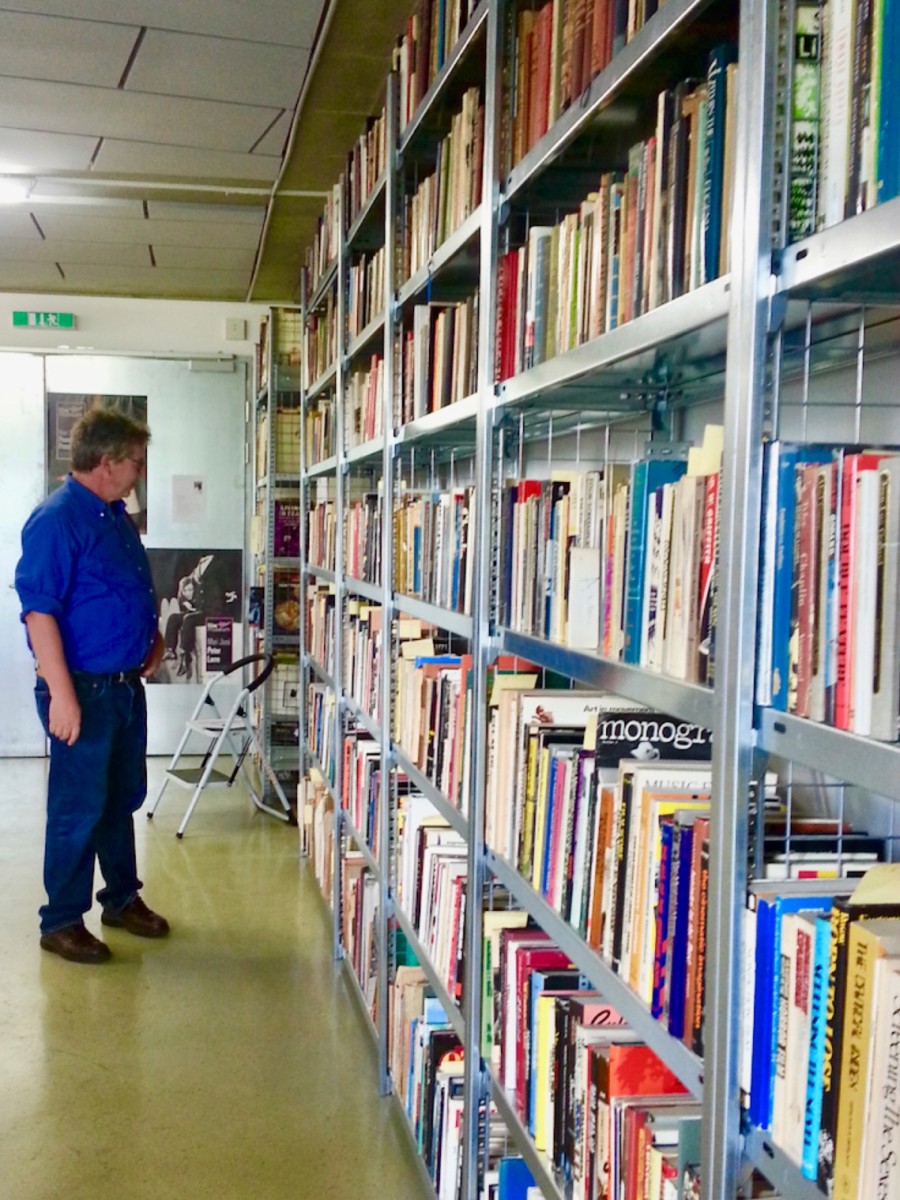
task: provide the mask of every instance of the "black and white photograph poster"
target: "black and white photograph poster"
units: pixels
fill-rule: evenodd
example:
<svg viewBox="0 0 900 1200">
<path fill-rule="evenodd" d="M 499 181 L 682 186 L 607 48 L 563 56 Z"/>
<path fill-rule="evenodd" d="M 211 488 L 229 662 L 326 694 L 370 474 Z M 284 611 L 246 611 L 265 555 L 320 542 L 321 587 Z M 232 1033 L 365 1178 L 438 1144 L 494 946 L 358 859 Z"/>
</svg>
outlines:
<svg viewBox="0 0 900 1200">
<path fill-rule="evenodd" d="M 159 628 L 165 642 L 165 656 L 150 683 L 173 684 L 204 684 L 211 674 L 226 668 L 243 655 L 242 594 L 242 551 L 233 549 L 169 549 L 147 548 L 158 604 Z"/>
<path fill-rule="evenodd" d="M 71 470 L 71 435 L 76 422 L 91 408 L 96 407 L 120 411 L 143 423 L 147 423 L 147 396 L 64 393 L 49 392 L 47 396 L 47 494 L 53 493 L 62 483 Z M 147 533 L 147 478 L 146 471 L 138 479 L 133 490 L 125 499 L 126 510 L 132 518 L 141 534 Z"/>
</svg>

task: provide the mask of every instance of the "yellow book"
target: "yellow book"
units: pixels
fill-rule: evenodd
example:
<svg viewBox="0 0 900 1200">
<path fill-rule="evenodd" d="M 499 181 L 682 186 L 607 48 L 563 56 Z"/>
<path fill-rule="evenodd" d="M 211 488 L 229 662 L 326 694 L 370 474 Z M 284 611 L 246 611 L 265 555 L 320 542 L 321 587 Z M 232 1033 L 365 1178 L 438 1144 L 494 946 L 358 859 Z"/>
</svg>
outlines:
<svg viewBox="0 0 900 1200">
<path fill-rule="evenodd" d="M 553 1064 L 555 1044 L 555 996 L 542 994 L 538 996 L 536 1010 L 536 1031 L 534 1141 L 536 1149 L 543 1151 L 552 1146 L 553 1134 L 554 1108 L 552 1102 Z"/>
<path fill-rule="evenodd" d="M 900 920 L 873 919 L 851 922 L 848 940 L 847 977 L 843 1008 L 843 1033 L 838 1094 L 837 1124 L 834 1151 L 834 1181 L 833 1200 L 870 1200 L 859 1192 L 863 1137 L 867 1118 L 866 1107 L 871 1047 L 875 965 L 880 957 L 900 954 Z"/>
</svg>

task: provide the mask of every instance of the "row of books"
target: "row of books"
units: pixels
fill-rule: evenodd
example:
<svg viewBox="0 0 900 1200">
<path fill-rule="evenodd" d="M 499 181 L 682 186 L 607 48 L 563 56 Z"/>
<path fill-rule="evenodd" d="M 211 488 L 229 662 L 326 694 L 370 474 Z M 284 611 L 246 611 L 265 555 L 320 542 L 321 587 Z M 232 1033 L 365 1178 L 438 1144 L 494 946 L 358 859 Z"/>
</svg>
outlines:
<svg viewBox="0 0 900 1200">
<path fill-rule="evenodd" d="M 600 692 L 533 689 L 532 674 L 507 675 L 490 716 L 485 840 L 509 861 L 626 981 L 674 1035 L 693 1043 L 701 1040 L 702 997 L 688 1008 L 698 1031 L 685 1027 L 685 1005 L 694 999 L 701 973 L 703 922 L 696 917 L 701 908 L 703 822 L 709 814 L 711 732 Z M 695 853 L 674 870 L 671 851 L 676 832 L 683 851 L 696 827 Z"/>
<path fill-rule="evenodd" d="M 675 1179 L 678 1169 L 699 1158 L 700 1104 L 687 1097 L 683 1085 L 598 993 L 591 991 L 567 957 L 542 931 L 514 921 L 521 914 L 495 911 L 484 916 L 498 917 L 495 1024 L 494 1068 L 540 1153 L 544 1155 L 574 1200 L 613 1195 L 640 1198 L 660 1193 L 663 1177 Z M 658 1176 L 656 1191 L 648 1182 L 651 1175 Z M 640 1127 L 647 1126 L 644 1138 L 638 1138 Z M 654 1143 L 659 1161 L 652 1165 Z"/>
<path fill-rule="evenodd" d="M 400 403 L 398 423 L 403 424 L 445 407 L 473 394 L 477 388 L 478 295 L 454 304 L 432 303 L 413 306 L 412 324 L 403 330 L 401 345 Z"/>
<path fill-rule="evenodd" d="M 726 268 L 733 165 L 728 152 L 735 111 L 736 66 L 730 46 L 720 46 L 711 53 L 707 82 L 686 81 L 658 95 L 656 132 L 630 149 L 626 172 L 606 172 L 578 209 L 554 225 L 534 225 L 525 244 L 504 254 L 498 266 L 498 317 L 495 350 L 496 377 L 501 380 L 571 349 L 717 277 Z"/>
<path fill-rule="evenodd" d="M 273 503 L 273 551 L 275 557 L 297 558 L 299 554 L 300 526 L 300 501 L 276 497 Z"/>
<path fill-rule="evenodd" d="M 302 330 L 302 315 L 299 309 L 280 309 L 276 318 L 274 335 L 270 333 L 270 323 L 268 314 L 261 316 L 259 339 L 256 345 L 256 369 L 257 391 L 262 392 L 268 384 L 270 339 L 272 358 L 277 366 L 297 366 L 300 361 Z"/>
<path fill-rule="evenodd" d="M 307 620 L 306 635 L 306 648 L 311 657 L 330 674 L 333 675 L 334 667 L 335 625 L 336 621 L 336 596 L 334 591 L 313 581 L 308 585 L 306 615 Z"/>
<path fill-rule="evenodd" d="M 397 72 L 399 81 L 399 125 L 401 133 L 410 121 L 429 88 L 452 52 L 477 5 L 478 0 L 419 0 L 409 20 L 404 33 L 398 40 L 393 53 L 392 68 Z"/>
<path fill-rule="evenodd" d="M 367 868 L 363 856 L 351 847 L 345 856 L 343 866 L 342 929 L 344 950 L 359 983 L 367 1009 L 373 1020 L 377 1020 L 378 1008 L 381 1001 L 377 991 L 378 962 L 377 957 L 377 935 L 380 891 L 378 881 Z"/>
<path fill-rule="evenodd" d="M 275 409 L 274 420 L 273 443 L 275 471 L 280 474 L 300 475 L 300 438 L 301 416 L 299 397 L 297 393 L 295 405 L 291 396 L 280 395 L 280 405 Z M 263 480 L 267 477 L 269 468 L 269 426 L 270 418 L 268 410 L 258 412 L 256 427 L 255 459 L 257 480 Z"/>
<path fill-rule="evenodd" d="M 472 87 L 464 93 L 461 110 L 452 117 L 450 132 L 438 145 L 435 171 L 418 182 L 413 193 L 403 198 L 400 277 L 406 280 L 427 264 L 432 255 L 474 210 L 481 201 L 483 158 L 484 107 L 478 87 Z"/>
<path fill-rule="evenodd" d="M 400 903 L 416 932 L 419 942 L 448 995 L 459 1003 L 463 992 L 467 858 L 467 843 L 434 809 L 428 800 L 411 789 L 402 799 L 398 852 L 398 878 L 401 884 Z"/>
<path fill-rule="evenodd" d="M 837 445 L 799 444 L 773 440 L 765 447 L 758 693 L 760 703 L 880 740 L 897 741 L 900 710 L 900 609 L 896 600 L 900 586 L 900 456 L 889 451 Z"/>
<path fill-rule="evenodd" d="M 367 492 L 348 503 L 345 519 L 345 574 L 351 578 L 379 585 L 381 578 L 382 523 L 383 508 L 380 493 Z"/>
<path fill-rule="evenodd" d="M 307 513 L 307 546 L 308 560 L 311 565 L 333 570 L 335 565 L 336 519 L 336 508 L 334 500 L 319 500 L 311 505 Z"/>
<path fill-rule="evenodd" d="M 345 385 L 344 416 L 347 450 L 382 435 L 383 429 L 384 377 L 384 360 L 382 354 L 376 353 L 371 356 L 368 366 L 349 373 Z"/>
<path fill-rule="evenodd" d="M 335 408 L 334 395 L 321 395 L 306 405 L 304 414 L 305 460 L 307 468 L 335 454 Z"/>
<path fill-rule="evenodd" d="M 364 840 L 375 857 L 379 855 L 380 831 L 379 819 L 381 795 L 380 745 L 364 731 L 351 728 L 346 735 L 342 748 L 342 780 L 341 801 L 351 823 Z"/>
<path fill-rule="evenodd" d="M 335 693 L 323 683 L 313 679 L 307 684 L 306 725 L 306 743 L 314 753 L 325 773 L 327 783 L 333 783 L 335 779 L 334 746 L 335 730 Z"/>
<path fill-rule="evenodd" d="M 543 637 L 575 647 L 597 649 L 600 632 L 601 554 L 606 496 L 603 470 L 567 473 L 565 478 L 547 481 L 523 479 L 507 482 L 501 492 L 499 534 L 500 558 L 497 586 L 497 610 L 499 623 L 514 630 Z"/>
<path fill-rule="evenodd" d="M 307 315 L 304 337 L 303 375 L 304 387 L 308 390 L 335 364 L 338 350 L 337 303 L 335 291 L 330 289 L 321 308 Z"/>
<path fill-rule="evenodd" d="M 501 112 L 501 169 L 504 176 L 555 123 L 559 116 L 576 101 L 591 82 L 657 9 L 656 0 L 638 4 L 622 4 L 607 0 L 550 0 L 536 9 L 509 7 L 505 10 L 504 49 L 504 85 Z"/>
<path fill-rule="evenodd" d="M 344 673 L 342 682 L 345 690 L 359 707 L 376 721 L 380 720 L 381 700 L 380 692 L 382 653 L 382 607 L 352 597 L 347 600 L 347 608 L 343 634 Z"/>
<path fill-rule="evenodd" d="M 364 133 L 360 135 L 349 154 L 343 180 L 346 209 L 346 227 L 350 229 L 387 167 L 387 125 L 385 108 L 377 116 L 368 119 Z"/>
<path fill-rule="evenodd" d="M 450 492 L 404 493 L 394 513 L 394 582 L 397 591 L 456 612 L 471 612 L 472 574 L 468 551 L 468 529 L 474 516 L 475 490 L 473 486 L 453 488 Z"/>
<path fill-rule="evenodd" d="M 306 252 L 305 273 L 306 295 L 311 298 L 316 292 L 321 281 L 336 259 L 342 235 L 342 231 L 338 217 L 341 204 L 341 184 L 336 183 L 327 197 L 323 212 L 318 219 L 316 233 Z"/>
<path fill-rule="evenodd" d="M 385 248 L 381 248 L 371 254 L 362 254 L 357 261 L 350 265 L 347 318 L 347 333 L 350 340 L 359 335 L 378 316 L 384 311 L 385 295 L 385 275 L 386 263 Z"/>
<path fill-rule="evenodd" d="M 767 1129 L 808 1178 L 835 1200 L 866 1200 L 869 1196 L 895 1194 L 900 1136 L 896 1119 L 900 1073 L 900 915 L 895 863 L 872 868 L 854 890 L 842 880 L 805 881 L 752 890 L 745 925 L 750 982 L 745 999 L 745 1049 L 740 1072 L 751 1121 Z"/>
<path fill-rule="evenodd" d="M 464 807 L 467 788 L 469 743 L 468 726 L 471 719 L 471 656 L 435 652 L 434 638 L 427 636 L 403 640 L 395 667 L 394 739 L 411 761 L 435 786 L 452 805 Z"/>
<path fill-rule="evenodd" d="M 891 4 L 854 0 L 800 0 L 794 11 L 794 70 L 791 87 L 789 238 L 793 240 L 834 224 L 900 194 L 900 159 L 895 132 L 900 115 L 900 97 L 893 83 L 891 64 L 900 48 L 900 21 Z"/>
<path fill-rule="evenodd" d="M 317 768 L 310 767 L 300 785 L 298 796 L 302 802 L 301 840 L 302 850 L 312 865 L 316 880 L 323 896 L 331 902 L 334 858 L 334 806 L 330 791 Z"/>
<path fill-rule="evenodd" d="M 721 456 L 721 426 L 707 426 L 701 446 L 638 460 L 633 465 L 610 463 L 595 471 L 566 472 L 547 480 L 525 479 L 507 482 L 500 495 L 497 612 L 501 625 L 584 649 L 599 649 L 605 657 L 641 665 L 690 681 L 712 682 L 714 663 L 718 505 Z"/>
</svg>

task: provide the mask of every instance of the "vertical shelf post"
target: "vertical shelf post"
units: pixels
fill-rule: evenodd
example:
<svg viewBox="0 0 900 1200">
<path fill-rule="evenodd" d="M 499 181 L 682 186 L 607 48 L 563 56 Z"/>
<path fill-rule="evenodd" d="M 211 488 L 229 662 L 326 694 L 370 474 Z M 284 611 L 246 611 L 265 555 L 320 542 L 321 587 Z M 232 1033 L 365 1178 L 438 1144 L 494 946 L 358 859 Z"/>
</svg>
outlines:
<svg viewBox="0 0 900 1200">
<path fill-rule="evenodd" d="M 761 434 L 771 269 L 773 69 L 778 4 L 773 0 L 741 4 L 737 110 L 742 114 L 735 162 L 734 205 L 731 228 L 731 305 L 728 324 L 720 528 L 719 598 L 715 691 L 713 786 L 716 816 L 711 833 L 705 1009 L 710 1018 L 705 1045 L 702 1148 L 702 1176 L 705 1195 L 735 1197 L 742 1160 L 737 1052 L 740 1044 L 741 920 L 747 885 L 748 800 L 754 755 L 753 706 L 762 449 Z"/>
<path fill-rule="evenodd" d="M 344 717 L 343 608 L 346 598 L 344 586 L 344 516 L 346 459 L 343 394 L 345 305 L 346 290 L 343 227 L 343 193 L 339 192 L 335 203 L 334 218 L 339 235 L 336 239 L 337 257 L 335 281 L 336 293 L 335 312 L 336 332 L 335 411 L 334 423 L 336 460 L 335 477 L 335 555 L 334 568 L 336 592 L 336 607 L 333 678 L 335 685 L 334 724 L 334 770 L 333 793 L 335 810 L 333 884 L 333 932 L 335 961 L 343 958 L 342 904 L 343 888 L 343 847 L 344 830 L 341 761 L 341 751 Z"/>
<path fill-rule="evenodd" d="M 501 72 L 501 24 L 503 0 L 498 0 L 489 7 L 486 30 L 484 100 L 484 149 L 481 215 L 478 326 L 478 409 L 476 435 L 475 569 L 472 594 L 473 718 L 471 725 L 471 790 L 468 798 L 467 899 L 465 918 L 465 1061 L 462 1196 L 473 1197 L 479 1195 L 480 1154 L 488 1136 L 484 1124 L 489 1083 L 482 1059 L 481 969 L 483 932 L 482 901 L 487 874 L 484 840 L 484 817 L 487 758 L 487 678 L 489 662 L 492 582 L 490 569 L 492 452 L 495 385 L 493 372 L 496 313 L 493 298 L 497 263 L 499 193 L 498 154 Z"/>
</svg>

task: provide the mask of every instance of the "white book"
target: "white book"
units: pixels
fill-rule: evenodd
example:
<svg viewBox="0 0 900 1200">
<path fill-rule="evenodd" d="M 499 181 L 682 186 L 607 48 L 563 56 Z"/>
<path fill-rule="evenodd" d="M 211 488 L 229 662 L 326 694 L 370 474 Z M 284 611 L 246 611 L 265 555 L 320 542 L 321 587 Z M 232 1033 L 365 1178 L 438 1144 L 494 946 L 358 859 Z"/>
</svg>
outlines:
<svg viewBox="0 0 900 1200">
<path fill-rule="evenodd" d="M 823 86 L 828 105 L 822 120 L 823 135 L 821 173 L 821 208 L 823 225 L 828 227 L 844 220 L 849 169 L 850 118 L 852 99 L 853 65 L 853 45 L 855 6 L 854 0 L 829 0 L 824 9 L 827 43 L 827 51 L 823 59 Z"/>
<path fill-rule="evenodd" d="M 601 612 L 600 607 L 601 583 L 601 559 L 599 547 L 573 546 L 570 551 L 569 566 L 568 619 L 566 625 L 566 645 L 572 648 L 596 650 L 599 644 Z"/>
</svg>

